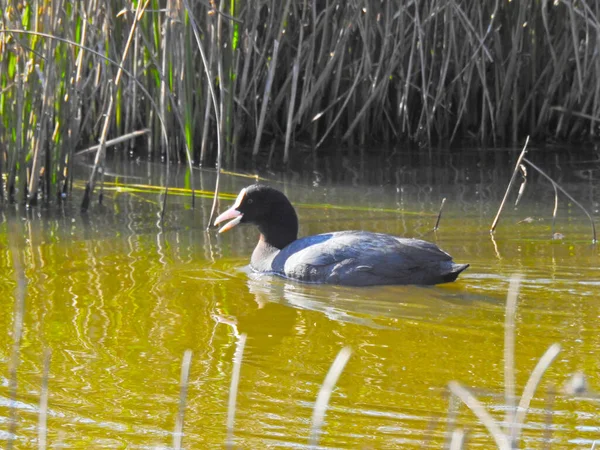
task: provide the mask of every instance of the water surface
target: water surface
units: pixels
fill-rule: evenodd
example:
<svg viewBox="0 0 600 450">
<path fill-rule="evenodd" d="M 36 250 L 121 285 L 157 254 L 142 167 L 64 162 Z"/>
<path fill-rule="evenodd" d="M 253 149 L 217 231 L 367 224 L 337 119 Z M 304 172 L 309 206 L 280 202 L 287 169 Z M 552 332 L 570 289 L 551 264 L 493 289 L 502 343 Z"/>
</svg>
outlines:
<svg viewBox="0 0 600 450">
<path fill-rule="evenodd" d="M 301 236 L 340 229 L 362 229 L 428 239 L 472 267 L 455 283 L 433 287 L 397 286 L 364 288 L 306 285 L 250 273 L 246 267 L 257 238 L 256 229 L 241 226 L 223 235 L 204 231 L 212 201 L 199 197 L 193 209 L 189 197 L 171 194 L 164 224 L 160 224 L 160 194 L 141 189 L 134 193 L 106 184 L 103 206 L 96 204 L 86 216 L 78 213 L 78 198 L 58 209 L 55 205 L 27 210 L 5 206 L 0 211 L 0 384 L 0 441 L 21 448 L 36 447 L 44 352 L 51 351 L 48 385 L 48 445 L 69 448 L 170 448 L 173 444 L 173 431 L 178 408 L 181 361 L 185 350 L 193 350 L 183 440 L 185 448 L 221 448 L 225 442 L 227 403 L 234 355 L 242 333 L 247 334 L 233 434 L 240 448 L 307 448 L 313 405 L 328 368 L 342 346 L 354 351 L 332 395 L 320 444 L 327 448 L 441 448 L 454 427 L 467 428 L 471 448 L 490 448 L 494 441 L 471 411 L 448 398 L 448 381 L 456 380 L 473 391 L 499 422 L 504 416 L 504 337 L 505 299 L 511 275 L 523 275 L 516 317 L 516 376 L 519 395 L 537 361 L 550 345 L 558 342 L 563 349 L 541 381 L 523 432 L 524 447 L 541 448 L 546 440 L 555 448 L 589 448 L 600 435 L 600 402 L 593 392 L 574 397 L 563 392 L 563 386 L 574 372 L 584 371 L 591 389 L 600 390 L 600 251 L 591 244 L 590 222 L 573 203 L 560 196 L 556 223 L 552 226 L 553 187 L 531 171 L 522 203 L 514 209 L 514 194 L 493 238 L 487 233 L 509 179 L 514 158 L 498 151 L 458 158 L 436 155 L 431 159 L 400 156 L 352 164 L 347 160 L 310 160 L 293 172 L 259 174 L 285 192 L 298 209 Z M 531 155 L 597 218 L 600 214 L 600 164 L 597 157 L 559 152 L 552 156 L 535 152 Z M 164 167 L 140 164 L 127 168 L 136 178 L 118 178 L 123 183 L 164 185 Z M 234 195 L 252 180 L 228 174 L 223 179 L 223 192 Z M 196 172 L 195 187 L 209 191 L 215 183 L 212 172 Z M 447 199 L 439 231 L 432 232 L 441 199 Z M 183 174 L 171 174 L 170 185 L 184 186 Z"/>
</svg>

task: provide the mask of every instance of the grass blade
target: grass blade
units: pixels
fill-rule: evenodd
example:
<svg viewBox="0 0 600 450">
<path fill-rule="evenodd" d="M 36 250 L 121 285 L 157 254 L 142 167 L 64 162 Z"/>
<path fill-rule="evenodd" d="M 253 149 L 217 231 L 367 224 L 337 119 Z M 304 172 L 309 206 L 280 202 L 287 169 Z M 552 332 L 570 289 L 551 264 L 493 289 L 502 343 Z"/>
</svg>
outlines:
<svg viewBox="0 0 600 450">
<path fill-rule="evenodd" d="M 229 393 L 227 420 L 227 428 L 226 449 L 234 449 L 234 437 L 233 433 L 236 408 L 237 395 L 239 386 L 240 374 L 244 350 L 246 342 L 247 336 L 246 334 L 240 334 L 236 346 L 236 351 L 234 356 L 234 360 L 231 383 Z"/>
<path fill-rule="evenodd" d="M 38 448 L 42 450 L 47 448 L 47 420 L 48 402 L 49 390 L 48 392 L 50 362 L 51 358 L 51 353 L 50 349 L 46 349 L 44 353 L 42 382 L 39 406 L 38 433 Z"/>
<path fill-rule="evenodd" d="M 343 347 L 336 357 L 330 368 L 320 389 L 314 406 L 312 418 L 311 432 L 309 440 L 309 446 L 314 447 L 318 446 L 325 415 L 332 392 L 342 372 L 352 353 L 350 347 Z"/>
<path fill-rule="evenodd" d="M 452 393 L 462 400 L 465 404 L 478 418 L 488 430 L 496 443 L 496 444 L 500 450 L 510 450 L 511 448 L 509 441 L 507 437 L 485 408 L 473 394 L 459 383 L 455 381 L 450 381 L 449 386 Z"/>
<path fill-rule="evenodd" d="M 187 396 L 189 381 L 189 374 L 191 365 L 192 351 L 188 349 L 184 353 L 181 366 L 180 383 L 180 393 L 178 410 L 173 437 L 173 446 L 175 450 L 181 449 L 183 434 L 184 419 Z"/>
</svg>

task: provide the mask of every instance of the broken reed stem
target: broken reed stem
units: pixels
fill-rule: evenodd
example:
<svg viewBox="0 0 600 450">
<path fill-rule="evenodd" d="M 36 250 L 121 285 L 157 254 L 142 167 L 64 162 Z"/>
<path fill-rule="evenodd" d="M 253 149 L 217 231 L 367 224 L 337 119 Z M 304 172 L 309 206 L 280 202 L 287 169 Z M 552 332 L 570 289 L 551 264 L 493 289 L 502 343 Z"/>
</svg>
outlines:
<svg viewBox="0 0 600 450">
<path fill-rule="evenodd" d="M 192 351 L 188 349 L 184 353 L 181 366 L 180 379 L 180 393 L 178 410 L 173 437 L 173 446 L 175 450 L 181 449 L 183 434 L 184 419 L 187 397 L 189 382 L 189 376 L 191 364 Z"/>
<path fill-rule="evenodd" d="M 522 159 L 530 166 L 536 170 L 549 181 L 555 188 L 559 190 L 565 195 L 585 213 L 589 220 L 592 228 L 592 232 L 593 236 L 592 243 L 594 244 L 598 243 L 595 225 L 593 219 L 586 209 L 565 190 L 549 176 L 540 168 L 526 158 Z"/>
<path fill-rule="evenodd" d="M 350 357 L 352 352 L 350 347 L 343 347 L 336 357 L 330 368 L 320 389 L 314 406 L 312 418 L 311 432 L 309 440 L 309 446 L 315 448 L 318 444 L 325 415 L 332 392 L 344 368 Z"/>
<path fill-rule="evenodd" d="M 51 349 L 46 349 L 44 353 L 42 381 L 39 406 L 38 433 L 38 449 L 43 450 L 47 448 L 47 423 L 48 401 L 48 397 L 49 393 L 48 389 L 49 379 L 49 372 L 51 357 Z"/>
<path fill-rule="evenodd" d="M 464 402 L 463 403 L 473 412 L 488 430 L 492 436 L 500 450 L 510 450 L 511 447 L 507 437 L 502 431 L 499 426 L 475 396 L 466 388 L 455 381 L 451 381 L 448 385 L 451 392 Z"/>
<path fill-rule="evenodd" d="M 446 200 L 446 198 L 443 198 L 441 203 L 439 211 L 435 225 L 433 229 L 433 231 L 437 231 L 439 229 L 439 225 L 441 218 L 443 210 Z"/>
<path fill-rule="evenodd" d="M 146 134 L 150 133 L 150 129 L 146 128 L 146 129 L 134 131 L 119 137 L 109 140 L 105 142 L 105 146 L 108 147 L 127 141 Z M 75 156 L 83 155 L 84 154 L 98 150 L 100 147 L 100 145 L 94 145 L 83 150 L 76 152 Z"/>
<path fill-rule="evenodd" d="M 240 374 L 243 356 L 247 335 L 244 333 L 239 336 L 236 346 L 236 351 L 234 357 L 231 383 L 229 393 L 227 417 L 227 426 L 226 449 L 234 449 L 234 436 L 233 434 L 237 395 L 239 386 Z"/>
<path fill-rule="evenodd" d="M 490 229 L 490 233 L 494 233 L 502 211 L 508 197 L 510 191 L 516 179 L 521 163 L 525 156 L 529 140 L 529 136 L 528 136 L 525 143 L 521 153 L 517 161 L 511 178 L 508 185 L 501 204 Z"/>
</svg>

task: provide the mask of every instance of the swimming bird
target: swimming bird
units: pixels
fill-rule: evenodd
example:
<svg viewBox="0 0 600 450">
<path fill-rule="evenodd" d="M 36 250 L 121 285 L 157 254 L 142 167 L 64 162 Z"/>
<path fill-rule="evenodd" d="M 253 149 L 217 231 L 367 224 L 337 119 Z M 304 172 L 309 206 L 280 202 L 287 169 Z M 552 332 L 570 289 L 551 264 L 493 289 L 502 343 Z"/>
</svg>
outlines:
<svg viewBox="0 0 600 450">
<path fill-rule="evenodd" d="M 214 226 L 229 221 L 219 229 L 219 234 L 229 230 L 240 224 L 249 223 L 257 226 L 260 233 L 258 244 L 252 253 L 250 267 L 256 272 L 272 274 L 297 281 L 311 283 L 322 283 L 353 286 L 389 285 L 431 285 L 455 281 L 458 275 L 470 265 L 454 263 L 451 256 L 432 243 L 418 239 L 397 237 L 392 235 L 366 231 L 336 231 L 298 239 L 298 218 L 293 206 L 283 193 L 267 185 L 255 184 L 242 189 L 231 207 L 217 217 Z"/>
</svg>

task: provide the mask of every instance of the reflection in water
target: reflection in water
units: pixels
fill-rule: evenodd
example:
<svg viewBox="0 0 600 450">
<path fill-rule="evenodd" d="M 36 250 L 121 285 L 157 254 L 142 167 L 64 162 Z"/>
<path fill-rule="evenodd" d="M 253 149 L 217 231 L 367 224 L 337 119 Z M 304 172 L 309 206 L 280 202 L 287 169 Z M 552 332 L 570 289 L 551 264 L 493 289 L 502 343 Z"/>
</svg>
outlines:
<svg viewBox="0 0 600 450">
<path fill-rule="evenodd" d="M 298 206 L 302 235 L 354 228 L 429 239 L 472 266 L 457 283 L 435 287 L 394 286 L 361 289 L 300 284 L 244 271 L 256 241 L 256 229 L 239 227 L 224 237 L 204 230 L 211 202 L 200 199 L 192 210 L 187 197 L 171 196 L 164 227 L 156 223 L 160 207 L 158 193 L 120 192 L 107 183 L 104 206 L 96 206 L 85 216 L 69 205 L 21 211 L 5 207 L 0 218 L 0 334 L 0 441 L 19 447 L 35 446 L 45 350 L 53 351 L 48 380 L 48 445 L 83 448 L 171 446 L 178 406 L 181 357 L 187 349 L 193 350 L 183 442 L 187 448 L 219 448 L 226 440 L 227 403 L 235 350 L 242 332 L 248 336 L 241 372 L 234 435 L 240 448 L 307 447 L 313 404 L 326 372 L 340 348 L 349 345 L 354 352 L 332 395 L 320 443 L 334 448 L 419 448 L 426 445 L 441 447 L 447 434 L 447 383 L 455 379 L 474 389 L 497 419 L 502 418 L 503 358 L 504 301 L 509 277 L 519 271 L 524 277 L 516 320 L 516 380 L 518 393 L 541 354 L 555 341 L 564 348 L 537 392 L 524 433 L 523 447 L 539 447 L 549 435 L 558 448 L 589 446 L 598 433 L 598 401 L 573 399 L 556 390 L 576 371 L 585 372 L 592 390 L 600 387 L 598 318 L 600 250 L 590 246 L 587 219 L 561 199 L 556 230 L 566 235 L 562 241 L 550 241 L 553 194 L 551 187 L 532 179 L 517 210 L 507 210 L 494 237 L 487 232 L 512 169 L 507 157 L 491 151 L 473 165 L 453 156 L 435 159 L 426 167 L 412 157 L 394 158 L 380 165 L 325 162 L 306 178 L 268 175 Z M 599 166 L 561 157 L 560 166 L 545 168 L 597 216 L 600 207 Z M 456 425 L 470 430 L 469 445 L 488 449 L 493 442 L 470 412 L 456 408 Z M 231 176 L 223 178 L 224 191 L 236 194 L 249 180 Z M 439 231 L 432 232 L 441 198 L 448 198 Z M 161 183 L 148 165 L 148 173 L 127 173 L 144 178 L 144 183 Z M 548 423 L 546 393 L 554 389 L 553 418 Z M 198 181 L 205 188 L 213 186 L 212 173 L 203 171 Z M 27 279 L 26 293 L 19 291 Z M 528 216 L 536 220 L 518 223 Z"/>
<path fill-rule="evenodd" d="M 440 315 L 456 313 L 461 306 L 466 306 L 475 301 L 498 303 L 497 299 L 482 295 L 451 291 L 441 287 L 401 286 L 389 286 L 357 289 L 348 287 L 297 283 L 274 276 L 256 273 L 245 267 L 243 272 L 247 273 L 249 291 L 255 295 L 255 300 L 260 310 L 266 308 L 271 304 L 276 303 L 296 309 L 323 313 L 330 321 L 347 322 L 380 329 L 392 329 L 398 326 L 398 319 L 409 319 L 413 321 L 429 321 L 434 314 L 438 320 Z M 368 295 L 369 301 L 365 303 L 365 295 Z"/>
</svg>

